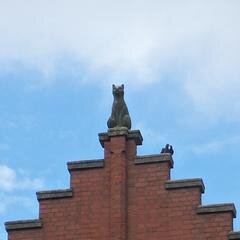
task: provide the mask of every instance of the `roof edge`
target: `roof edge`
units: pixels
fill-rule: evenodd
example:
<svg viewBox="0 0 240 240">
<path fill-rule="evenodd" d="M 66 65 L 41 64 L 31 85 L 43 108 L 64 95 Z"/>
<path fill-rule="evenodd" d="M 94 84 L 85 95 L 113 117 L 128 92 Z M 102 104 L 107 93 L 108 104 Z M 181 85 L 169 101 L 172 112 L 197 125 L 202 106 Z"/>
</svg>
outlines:
<svg viewBox="0 0 240 240">
<path fill-rule="evenodd" d="M 240 231 L 234 232 L 233 230 L 231 233 L 230 231 L 228 238 L 230 240 L 234 240 L 232 239 L 236 240 L 240 240 Z"/>
<path fill-rule="evenodd" d="M 216 213 L 231 212 L 234 219 L 236 216 L 236 209 L 234 204 L 232 203 L 225 203 L 221 204 L 214 204 L 208 205 L 198 206 L 197 211 L 198 214 L 207 214 Z"/>
<path fill-rule="evenodd" d="M 100 168 L 104 167 L 104 159 L 97 159 L 93 160 L 72 161 L 67 163 L 67 167 L 69 172 L 79 170 L 89 169 L 94 168 Z"/>
<path fill-rule="evenodd" d="M 169 190 L 173 189 L 186 188 L 193 188 L 198 187 L 200 188 L 202 193 L 204 193 L 205 189 L 205 187 L 202 179 L 200 178 L 192 178 L 194 179 L 189 179 L 173 180 L 169 180 L 165 182 L 165 188 Z"/>
<path fill-rule="evenodd" d="M 11 221 L 5 222 L 5 227 L 6 231 L 11 231 L 15 230 L 28 229 L 40 228 L 42 227 L 42 223 L 41 220 L 37 219 L 32 219 L 28 220 L 23 220 Z"/>
<path fill-rule="evenodd" d="M 37 198 L 39 200 L 55 199 L 60 198 L 68 198 L 73 196 L 73 194 L 72 189 L 61 189 L 57 190 L 53 190 L 43 191 L 36 192 Z"/>
<path fill-rule="evenodd" d="M 168 153 L 160 153 L 162 154 L 157 154 L 147 155 L 137 156 L 135 159 L 135 164 L 143 164 L 154 163 L 158 163 L 169 162 L 170 166 L 170 168 L 173 168 L 174 163 L 172 157 L 172 155 Z"/>
</svg>

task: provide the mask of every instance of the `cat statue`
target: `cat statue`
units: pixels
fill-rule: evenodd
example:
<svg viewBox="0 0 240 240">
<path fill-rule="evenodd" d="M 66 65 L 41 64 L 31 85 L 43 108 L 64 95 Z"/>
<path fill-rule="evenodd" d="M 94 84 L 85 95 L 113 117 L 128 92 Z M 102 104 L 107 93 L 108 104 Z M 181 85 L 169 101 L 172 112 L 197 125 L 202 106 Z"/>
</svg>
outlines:
<svg viewBox="0 0 240 240">
<path fill-rule="evenodd" d="M 124 87 L 123 83 L 121 86 L 115 86 L 113 83 L 112 87 L 112 91 L 114 99 L 112 107 L 112 112 L 107 122 L 107 125 L 109 129 L 114 128 L 119 128 L 123 127 L 129 129 L 130 131 L 131 127 L 131 121 L 127 106 L 124 100 Z"/>
</svg>

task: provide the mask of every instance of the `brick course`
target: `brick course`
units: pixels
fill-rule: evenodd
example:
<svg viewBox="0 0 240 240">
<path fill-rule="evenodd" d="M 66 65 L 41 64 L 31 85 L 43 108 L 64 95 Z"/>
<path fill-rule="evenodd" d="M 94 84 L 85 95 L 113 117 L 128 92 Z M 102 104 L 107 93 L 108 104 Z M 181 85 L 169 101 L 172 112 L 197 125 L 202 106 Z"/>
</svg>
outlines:
<svg viewBox="0 0 240 240">
<path fill-rule="evenodd" d="M 99 134 L 100 143 L 104 148 L 104 159 L 92 161 L 76 161 L 67 163 L 70 176 L 70 188 L 50 191 L 42 191 L 37 193 L 39 204 L 39 219 L 9 222 L 5 223 L 9 240 L 141 240 L 215 240 L 240 239 L 240 232 L 233 232 L 233 222 L 236 212 L 234 204 L 219 204 L 202 206 L 201 196 L 204 191 L 204 185 L 201 179 L 170 180 L 170 173 L 173 163 L 172 156 L 168 154 L 159 154 L 143 156 L 137 156 L 137 145 L 142 145 L 142 137 L 139 131 L 120 130 Z"/>
</svg>

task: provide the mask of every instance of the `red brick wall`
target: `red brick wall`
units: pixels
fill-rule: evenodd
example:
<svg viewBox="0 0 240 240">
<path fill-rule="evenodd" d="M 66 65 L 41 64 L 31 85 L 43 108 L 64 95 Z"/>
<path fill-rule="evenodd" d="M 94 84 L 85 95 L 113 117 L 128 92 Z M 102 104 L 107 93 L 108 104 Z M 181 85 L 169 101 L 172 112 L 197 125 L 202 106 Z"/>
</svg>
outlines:
<svg viewBox="0 0 240 240">
<path fill-rule="evenodd" d="M 9 230 L 9 240 L 131 240 L 227 240 L 229 232 L 232 230 L 232 220 L 233 216 L 231 211 L 200 214 L 197 213 L 198 206 L 201 205 L 201 189 L 198 187 L 184 187 L 173 189 L 166 189 L 165 182 L 170 179 L 170 175 L 171 161 L 166 161 L 150 162 L 146 164 L 135 164 L 136 154 L 136 144 L 134 139 L 127 139 L 126 136 L 114 136 L 104 143 L 104 167 L 98 168 L 75 169 L 70 171 L 71 176 L 70 185 L 73 192 L 73 197 L 49 198 L 39 200 L 39 217 L 42 223 L 42 227 L 35 229 L 27 229 Z"/>
<path fill-rule="evenodd" d="M 29 230 L 20 231 L 22 230 L 13 231 L 10 231 L 8 235 L 8 239 L 11 240 L 38 240 L 43 239 L 42 236 L 42 231 L 38 229 L 30 229 L 32 230 L 29 229 Z"/>
</svg>

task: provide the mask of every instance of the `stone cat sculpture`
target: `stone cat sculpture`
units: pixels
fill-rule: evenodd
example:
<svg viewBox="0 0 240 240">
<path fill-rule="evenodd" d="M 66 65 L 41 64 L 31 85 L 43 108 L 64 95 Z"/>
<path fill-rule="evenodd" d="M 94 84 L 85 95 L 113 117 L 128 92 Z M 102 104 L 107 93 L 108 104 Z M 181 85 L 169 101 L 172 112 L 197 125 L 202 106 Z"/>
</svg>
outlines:
<svg viewBox="0 0 240 240">
<path fill-rule="evenodd" d="M 113 83 L 112 87 L 112 91 L 114 99 L 112 107 L 112 112 L 110 117 L 108 120 L 107 124 L 108 128 L 111 128 L 124 127 L 130 130 L 131 128 L 131 121 L 127 106 L 124 100 L 124 87 L 123 83 L 121 86 L 115 86 Z"/>
</svg>

